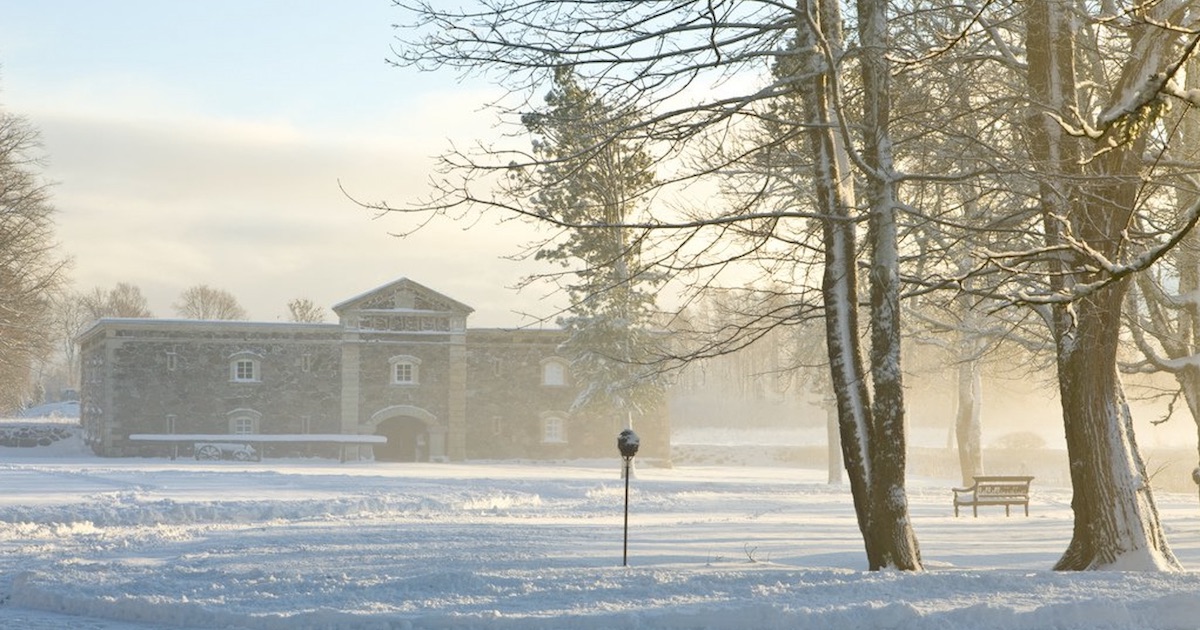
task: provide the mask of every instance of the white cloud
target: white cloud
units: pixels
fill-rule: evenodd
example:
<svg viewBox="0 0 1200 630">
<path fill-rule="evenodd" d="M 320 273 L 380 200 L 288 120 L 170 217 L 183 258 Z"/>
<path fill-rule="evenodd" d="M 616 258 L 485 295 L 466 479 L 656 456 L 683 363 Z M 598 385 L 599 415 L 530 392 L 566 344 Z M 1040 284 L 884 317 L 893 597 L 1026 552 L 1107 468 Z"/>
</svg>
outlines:
<svg viewBox="0 0 1200 630">
<path fill-rule="evenodd" d="M 190 119 L 142 121 L 46 116 L 39 120 L 50 156 L 49 177 L 58 181 L 55 198 L 60 210 L 59 231 L 64 247 L 76 259 L 75 278 L 80 289 L 129 281 L 145 289 L 157 315 L 171 315 L 171 304 L 182 289 L 203 282 L 232 291 L 257 320 L 283 317 L 287 300 L 304 295 L 328 306 L 359 292 L 403 275 L 413 278 L 477 308 L 476 325 L 515 325 L 522 320 L 510 312 L 543 308 L 507 289 L 529 270 L 499 259 L 529 237 L 518 225 L 493 226 L 484 222 L 466 231 L 458 224 L 436 224 L 404 240 L 387 235 L 412 225 L 390 216 L 373 221 L 371 213 L 356 206 L 339 190 L 339 179 L 365 199 L 403 202 L 419 196 L 431 166 L 429 142 L 377 136 L 373 142 L 338 142 L 279 125 Z"/>
</svg>

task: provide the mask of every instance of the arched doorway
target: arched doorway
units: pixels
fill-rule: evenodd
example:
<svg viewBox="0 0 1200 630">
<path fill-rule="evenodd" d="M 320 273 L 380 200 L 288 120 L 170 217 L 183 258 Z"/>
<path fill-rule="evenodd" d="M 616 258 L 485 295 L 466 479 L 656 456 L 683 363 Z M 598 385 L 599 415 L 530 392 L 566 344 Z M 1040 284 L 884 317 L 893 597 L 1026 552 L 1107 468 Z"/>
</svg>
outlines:
<svg viewBox="0 0 1200 630">
<path fill-rule="evenodd" d="M 427 426 L 422 420 L 409 416 L 399 416 L 380 421 L 376 427 L 375 434 L 387 437 L 387 443 L 373 446 L 376 461 L 406 462 L 429 461 L 429 434 Z"/>
</svg>

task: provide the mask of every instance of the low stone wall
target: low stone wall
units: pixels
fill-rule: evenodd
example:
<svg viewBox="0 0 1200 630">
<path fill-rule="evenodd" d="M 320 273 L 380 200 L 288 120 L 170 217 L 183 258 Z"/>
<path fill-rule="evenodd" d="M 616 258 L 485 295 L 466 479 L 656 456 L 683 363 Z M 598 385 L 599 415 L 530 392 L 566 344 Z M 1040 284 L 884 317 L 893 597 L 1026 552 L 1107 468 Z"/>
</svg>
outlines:
<svg viewBox="0 0 1200 630">
<path fill-rule="evenodd" d="M 82 430 L 77 426 L 54 424 L 20 423 L 0 424 L 0 447 L 30 447 L 49 446 L 59 441 L 75 437 Z"/>
</svg>

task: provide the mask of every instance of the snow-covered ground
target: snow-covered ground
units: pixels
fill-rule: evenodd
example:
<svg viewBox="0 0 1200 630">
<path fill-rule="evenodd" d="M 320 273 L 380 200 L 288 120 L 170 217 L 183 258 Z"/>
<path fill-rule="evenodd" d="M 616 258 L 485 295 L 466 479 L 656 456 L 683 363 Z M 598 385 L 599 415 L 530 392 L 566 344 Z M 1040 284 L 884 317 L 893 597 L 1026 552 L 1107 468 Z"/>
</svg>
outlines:
<svg viewBox="0 0 1200 630">
<path fill-rule="evenodd" d="M 923 573 L 867 572 L 847 488 L 825 485 L 822 472 L 776 467 L 639 469 L 632 483 L 628 568 L 621 566 L 623 486 L 616 461 L 556 463 L 385 464 L 290 460 L 244 463 L 93 458 L 68 443 L 40 449 L 0 449 L 0 628 L 126 630 L 156 628 L 345 629 L 593 629 L 998 628 L 1200 628 L 1200 511 L 1195 494 L 1157 496 L 1173 548 L 1189 571 L 1176 574 L 1100 572 L 1061 574 L 1049 570 L 1070 536 L 1069 492 L 1036 485 L 1030 517 L 1005 517 L 1001 508 L 989 508 L 978 518 L 953 518 L 948 480 L 911 480 L 912 517 L 929 570 Z"/>
</svg>

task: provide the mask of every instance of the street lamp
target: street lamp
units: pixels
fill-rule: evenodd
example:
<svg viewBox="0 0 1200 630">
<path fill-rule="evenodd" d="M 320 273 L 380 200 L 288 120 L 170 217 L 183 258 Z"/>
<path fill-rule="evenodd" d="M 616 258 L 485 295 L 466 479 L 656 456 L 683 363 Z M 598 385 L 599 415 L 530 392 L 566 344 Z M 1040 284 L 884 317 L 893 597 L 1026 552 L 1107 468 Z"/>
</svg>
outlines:
<svg viewBox="0 0 1200 630">
<path fill-rule="evenodd" d="M 640 439 L 632 429 L 625 429 L 618 434 L 617 445 L 624 462 L 625 493 L 624 522 L 623 566 L 627 566 L 629 499 L 629 483 L 632 461 L 637 452 L 640 445 Z"/>
</svg>

